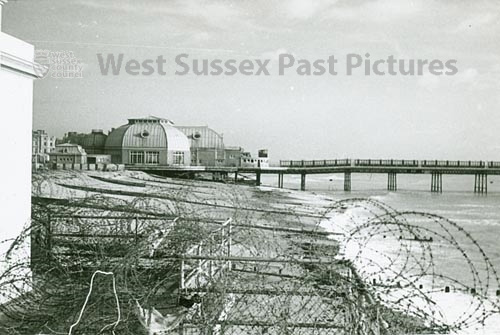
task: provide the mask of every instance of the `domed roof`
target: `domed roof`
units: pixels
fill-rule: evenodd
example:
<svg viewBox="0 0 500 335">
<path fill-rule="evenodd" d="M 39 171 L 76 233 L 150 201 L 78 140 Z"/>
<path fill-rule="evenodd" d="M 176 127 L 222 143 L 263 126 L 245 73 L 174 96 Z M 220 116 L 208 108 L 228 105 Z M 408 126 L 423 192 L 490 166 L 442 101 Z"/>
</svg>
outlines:
<svg viewBox="0 0 500 335">
<path fill-rule="evenodd" d="M 82 146 L 85 147 L 104 148 L 107 137 L 107 135 L 105 135 L 101 129 L 93 129 L 91 133 L 84 136 L 82 143 Z"/>
<path fill-rule="evenodd" d="M 162 148 L 171 151 L 189 151 L 190 148 L 189 141 L 186 135 L 174 127 L 172 121 L 165 119 L 154 117 L 129 119 L 127 124 L 113 130 L 108 136 L 106 142 L 106 148 Z"/>
</svg>

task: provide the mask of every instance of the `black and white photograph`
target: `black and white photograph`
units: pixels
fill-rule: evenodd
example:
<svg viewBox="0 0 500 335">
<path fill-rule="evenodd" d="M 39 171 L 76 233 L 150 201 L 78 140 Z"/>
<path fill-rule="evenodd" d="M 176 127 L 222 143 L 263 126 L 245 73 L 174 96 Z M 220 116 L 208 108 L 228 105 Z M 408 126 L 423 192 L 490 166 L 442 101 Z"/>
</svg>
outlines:
<svg viewBox="0 0 500 335">
<path fill-rule="evenodd" d="M 0 0 L 0 331 L 0 335 L 316 335 L 500 335 L 500 16 L 500 1 L 491 0 Z"/>
</svg>

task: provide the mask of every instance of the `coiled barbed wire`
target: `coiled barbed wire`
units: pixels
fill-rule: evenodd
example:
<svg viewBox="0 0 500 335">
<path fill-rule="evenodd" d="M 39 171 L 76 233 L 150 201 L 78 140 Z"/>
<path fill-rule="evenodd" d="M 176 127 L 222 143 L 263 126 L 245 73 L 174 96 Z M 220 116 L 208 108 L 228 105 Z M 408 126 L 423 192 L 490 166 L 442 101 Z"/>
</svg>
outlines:
<svg viewBox="0 0 500 335">
<path fill-rule="evenodd" d="M 65 335 L 79 314 L 95 271 L 106 271 L 114 274 L 116 295 L 109 279 L 96 277 L 92 292 L 75 333 L 97 333 L 111 323 L 117 334 L 141 334 L 146 332 L 137 315 L 136 302 L 148 310 L 154 308 L 165 316 L 177 310 L 181 296 L 200 295 L 201 301 L 193 305 L 182 324 L 185 334 L 234 334 L 390 334 L 453 331 L 484 323 L 487 318 L 498 311 L 498 301 L 494 296 L 499 287 L 498 276 L 485 252 L 473 237 L 454 222 L 429 213 L 400 212 L 376 200 L 363 198 L 304 205 L 281 191 L 185 180 L 175 180 L 138 173 L 80 173 L 71 171 L 34 175 L 32 222 L 12 244 L 5 258 L 7 267 L 0 277 L 1 293 L 11 301 L 0 306 L 0 328 L 11 334 L 32 334 L 36 332 Z M 445 294 L 447 290 L 467 298 L 469 303 L 455 319 L 448 320 L 436 300 L 436 294 Z M 207 275 L 207 268 L 196 274 L 197 283 L 179 288 L 179 273 L 202 269 L 210 263 L 217 274 Z M 209 258 L 226 256 L 227 231 L 221 234 L 221 223 L 232 217 L 231 261 Z M 443 257 L 455 257 L 452 262 L 465 270 L 460 276 L 441 265 Z M 195 250 L 207 260 L 183 260 Z M 116 296 L 120 301 L 121 322 L 116 325 Z M 31 239 L 31 253 L 25 248 Z"/>
</svg>

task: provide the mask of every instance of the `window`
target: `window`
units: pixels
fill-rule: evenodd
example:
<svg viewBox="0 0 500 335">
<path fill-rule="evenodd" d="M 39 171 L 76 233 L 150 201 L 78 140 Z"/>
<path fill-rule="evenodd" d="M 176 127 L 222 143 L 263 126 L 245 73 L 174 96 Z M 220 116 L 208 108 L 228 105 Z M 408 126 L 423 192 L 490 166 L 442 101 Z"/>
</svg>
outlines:
<svg viewBox="0 0 500 335">
<path fill-rule="evenodd" d="M 159 152 L 155 152 L 148 151 L 145 155 L 145 163 L 148 164 L 159 164 Z"/>
<path fill-rule="evenodd" d="M 144 162 L 144 152 L 132 151 L 130 153 L 130 164 L 143 164 Z"/>
<path fill-rule="evenodd" d="M 177 151 L 173 153 L 173 164 L 176 165 L 183 165 L 184 163 L 184 152 Z"/>
</svg>

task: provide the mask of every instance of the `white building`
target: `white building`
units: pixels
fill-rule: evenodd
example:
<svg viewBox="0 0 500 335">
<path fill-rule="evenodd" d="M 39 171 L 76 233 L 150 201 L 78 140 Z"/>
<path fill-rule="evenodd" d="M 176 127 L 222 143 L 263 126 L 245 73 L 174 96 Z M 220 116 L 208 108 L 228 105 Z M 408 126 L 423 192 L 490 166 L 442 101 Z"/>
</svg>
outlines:
<svg viewBox="0 0 500 335">
<path fill-rule="evenodd" d="M 250 153 L 248 152 L 244 152 L 241 157 L 241 166 L 244 167 L 258 167 L 265 168 L 269 167 L 268 149 L 262 149 L 258 151 L 258 157 L 256 158 L 252 157 Z"/>
<path fill-rule="evenodd" d="M 56 145 L 55 149 L 50 154 L 50 160 L 51 164 L 87 164 L 87 154 L 81 146 L 77 144 L 67 143 Z"/>
<path fill-rule="evenodd" d="M 111 155 L 112 163 L 130 165 L 160 165 L 189 166 L 191 162 L 190 145 L 188 138 L 183 132 L 174 127 L 173 122 L 167 119 L 151 116 L 147 117 L 129 119 L 127 124 L 112 130 L 108 136 L 105 143 L 105 153 Z"/>
<path fill-rule="evenodd" d="M 33 79 L 37 78 L 44 72 L 42 67 L 34 63 L 34 46 L 1 32 L 1 15 L 7 0 L 0 0 L 0 110 L 4 121 L 0 123 L 0 151 L 9 157 L 9 162 L 0 164 L 0 204 L 1 208 L 0 215 L 0 232 L 1 240 L 9 239 L 18 235 L 30 219 L 31 195 L 31 159 L 32 145 L 31 138 L 32 132 L 31 128 L 33 109 Z M 6 246 L 4 242 L 0 247 L 0 255 L 5 254 Z M 0 273 L 4 266 L 1 255 L 0 257 Z"/>
<path fill-rule="evenodd" d="M 49 162 L 49 153 L 55 150 L 56 142 L 56 137 L 48 134 L 43 130 L 37 130 L 32 132 L 32 161 L 34 164 L 39 163 L 41 164 Z"/>
</svg>

